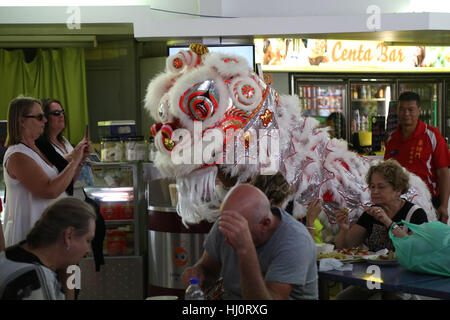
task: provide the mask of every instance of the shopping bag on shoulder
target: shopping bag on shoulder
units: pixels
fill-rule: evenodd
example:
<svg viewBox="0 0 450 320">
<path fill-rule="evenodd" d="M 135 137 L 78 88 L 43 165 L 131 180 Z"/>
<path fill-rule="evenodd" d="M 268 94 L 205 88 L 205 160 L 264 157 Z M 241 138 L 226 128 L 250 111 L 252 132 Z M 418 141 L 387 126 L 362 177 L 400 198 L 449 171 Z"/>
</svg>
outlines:
<svg viewBox="0 0 450 320">
<path fill-rule="evenodd" d="M 402 238 L 398 238 L 392 235 L 392 226 L 389 231 L 389 235 L 394 245 L 397 258 L 401 265 L 411 271 L 434 274 L 450 277 L 450 226 L 439 221 L 435 221 L 421 224 L 420 225 L 407 222 L 403 220 L 399 223 L 408 227 L 413 233 Z"/>
</svg>

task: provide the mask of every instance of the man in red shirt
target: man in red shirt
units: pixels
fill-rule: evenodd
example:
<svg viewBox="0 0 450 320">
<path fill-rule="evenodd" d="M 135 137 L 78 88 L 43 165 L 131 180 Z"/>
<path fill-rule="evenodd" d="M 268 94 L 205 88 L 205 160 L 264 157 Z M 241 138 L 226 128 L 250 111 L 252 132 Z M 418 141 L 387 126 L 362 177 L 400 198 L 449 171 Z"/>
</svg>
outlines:
<svg viewBox="0 0 450 320">
<path fill-rule="evenodd" d="M 427 185 L 432 196 L 433 205 L 437 210 L 437 216 L 440 221 L 447 223 L 448 219 L 448 204 L 450 193 L 450 176 L 449 172 L 450 160 L 450 154 L 445 140 L 439 132 L 437 128 L 428 126 L 419 119 L 421 110 L 420 105 L 420 99 L 419 95 L 413 92 L 404 92 L 399 96 L 398 111 L 399 126 L 388 138 L 386 144 L 385 160 L 392 158 L 398 161 L 401 165 L 421 178 Z"/>
</svg>

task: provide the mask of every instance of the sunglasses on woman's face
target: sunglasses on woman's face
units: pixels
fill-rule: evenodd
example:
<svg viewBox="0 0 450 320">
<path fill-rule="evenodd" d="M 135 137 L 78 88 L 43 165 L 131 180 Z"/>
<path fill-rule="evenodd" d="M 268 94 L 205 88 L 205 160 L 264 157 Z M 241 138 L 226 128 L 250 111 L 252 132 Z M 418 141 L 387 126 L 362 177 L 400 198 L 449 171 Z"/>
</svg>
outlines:
<svg viewBox="0 0 450 320">
<path fill-rule="evenodd" d="M 65 114 L 64 110 L 56 110 L 49 112 L 50 115 L 59 116 L 62 114 L 63 115 Z"/>
<path fill-rule="evenodd" d="M 43 114 L 40 114 L 36 115 L 25 115 L 22 117 L 27 118 L 33 118 L 39 121 L 42 121 L 45 117 L 45 115 Z"/>
</svg>

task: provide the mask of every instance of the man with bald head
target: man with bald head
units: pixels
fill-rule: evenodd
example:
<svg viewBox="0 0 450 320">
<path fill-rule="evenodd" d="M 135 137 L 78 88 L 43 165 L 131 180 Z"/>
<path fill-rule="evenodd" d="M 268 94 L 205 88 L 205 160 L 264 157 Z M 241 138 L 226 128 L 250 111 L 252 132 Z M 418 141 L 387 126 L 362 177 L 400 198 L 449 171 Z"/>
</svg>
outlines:
<svg viewBox="0 0 450 320">
<path fill-rule="evenodd" d="M 223 277 L 224 299 L 318 299 L 318 280 L 316 260 L 316 247 L 306 228 L 291 216 L 279 208 L 271 208 L 268 200 L 264 193 L 254 186 L 247 184 L 240 184 L 232 189 L 225 198 L 221 210 L 221 214 L 205 240 L 203 256 L 194 266 L 186 269 L 182 275 L 182 281 L 187 286 L 191 277 L 198 277 L 202 287 L 207 288 L 219 278 Z"/>
</svg>

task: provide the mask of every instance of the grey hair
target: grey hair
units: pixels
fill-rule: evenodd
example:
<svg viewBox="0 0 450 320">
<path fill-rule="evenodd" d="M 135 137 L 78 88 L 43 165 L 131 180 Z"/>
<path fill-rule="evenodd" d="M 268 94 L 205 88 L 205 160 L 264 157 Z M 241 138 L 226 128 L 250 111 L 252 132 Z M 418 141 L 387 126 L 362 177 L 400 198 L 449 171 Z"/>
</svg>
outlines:
<svg viewBox="0 0 450 320">
<path fill-rule="evenodd" d="M 25 241 L 33 248 L 41 248 L 56 243 L 68 227 L 74 227 L 74 236 L 82 236 L 88 233 L 90 220 L 96 220 L 96 215 L 92 206 L 81 200 L 74 197 L 65 197 L 53 203 L 45 209 L 42 215 L 28 234 Z"/>
</svg>

